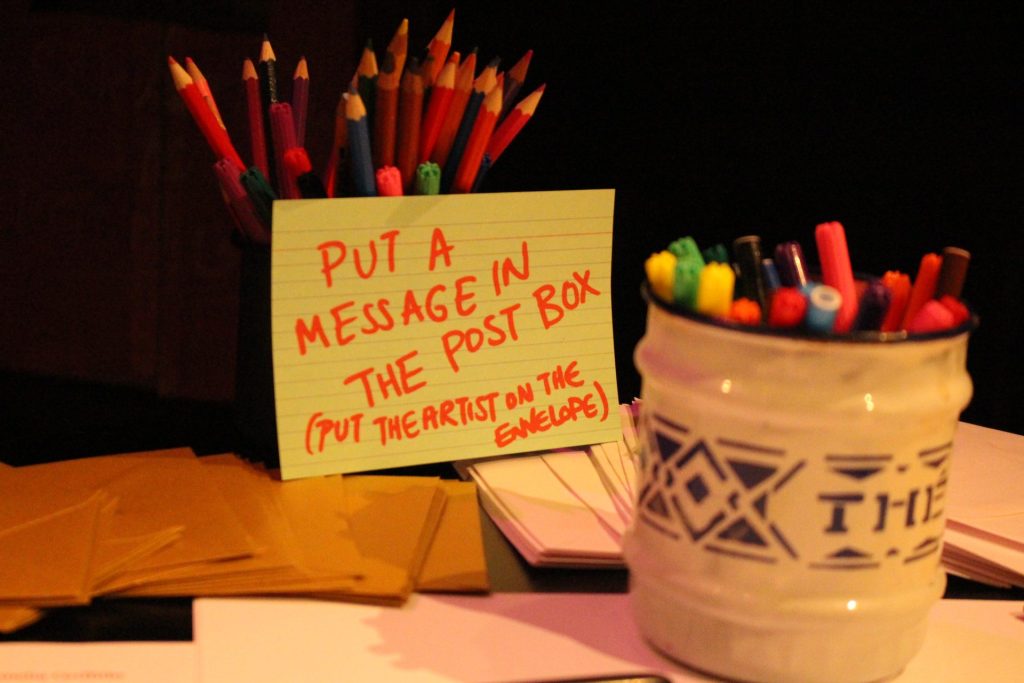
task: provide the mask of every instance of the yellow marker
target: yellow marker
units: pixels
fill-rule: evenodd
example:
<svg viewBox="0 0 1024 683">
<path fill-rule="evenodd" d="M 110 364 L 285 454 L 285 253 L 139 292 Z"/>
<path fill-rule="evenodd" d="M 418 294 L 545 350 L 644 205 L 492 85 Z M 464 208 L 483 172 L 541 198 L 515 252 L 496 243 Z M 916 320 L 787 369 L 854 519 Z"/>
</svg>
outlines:
<svg viewBox="0 0 1024 683">
<path fill-rule="evenodd" d="M 707 264 L 701 272 L 700 277 L 700 284 L 697 296 L 696 309 L 699 313 L 714 316 L 726 316 L 729 312 L 732 303 L 735 275 L 730 265 L 722 263 L 713 262 Z"/>
<path fill-rule="evenodd" d="M 651 289 L 656 296 L 665 303 L 674 303 L 673 290 L 677 257 L 669 251 L 663 251 L 653 254 L 645 261 L 645 269 Z"/>
</svg>

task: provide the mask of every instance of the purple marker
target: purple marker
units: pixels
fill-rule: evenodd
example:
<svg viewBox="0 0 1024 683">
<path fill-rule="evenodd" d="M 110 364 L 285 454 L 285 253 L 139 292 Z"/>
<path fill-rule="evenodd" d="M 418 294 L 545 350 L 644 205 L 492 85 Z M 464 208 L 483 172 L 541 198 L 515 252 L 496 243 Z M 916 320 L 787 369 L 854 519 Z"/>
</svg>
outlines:
<svg viewBox="0 0 1024 683">
<path fill-rule="evenodd" d="M 809 281 L 806 270 L 806 264 L 800 244 L 794 240 L 778 244 L 775 250 L 774 259 L 782 285 L 787 286 L 801 288 Z"/>
</svg>

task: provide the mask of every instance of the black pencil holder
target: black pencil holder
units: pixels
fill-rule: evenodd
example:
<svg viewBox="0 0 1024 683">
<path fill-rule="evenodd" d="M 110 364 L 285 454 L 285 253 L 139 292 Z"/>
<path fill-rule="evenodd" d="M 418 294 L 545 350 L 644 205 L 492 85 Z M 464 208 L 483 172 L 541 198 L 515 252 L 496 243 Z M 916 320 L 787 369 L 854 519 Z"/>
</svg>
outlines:
<svg viewBox="0 0 1024 683">
<path fill-rule="evenodd" d="M 272 468 L 279 466 L 274 389 L 270 307 L 271 291 L 271 259 L 269 246 L 248 244 L 241 247 L 241 257 L 234 410 L 234 418 L 239 437 L 239 449 L 242 456 Z"/>
</svg>

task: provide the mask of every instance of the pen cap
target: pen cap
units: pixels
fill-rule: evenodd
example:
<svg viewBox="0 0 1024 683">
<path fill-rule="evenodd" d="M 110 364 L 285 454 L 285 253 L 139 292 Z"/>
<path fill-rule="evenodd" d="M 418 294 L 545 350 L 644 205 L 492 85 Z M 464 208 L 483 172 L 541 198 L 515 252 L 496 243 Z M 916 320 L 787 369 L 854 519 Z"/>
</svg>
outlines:
<svg viewBox="0 0 1024 683">
<path fill-rule="evenodd" d="M 940 298 L 946 294 L 958 299 L 961 295 L 970 260 L 970 253 L 962 248 L 954 247 L 945 247 L 942 253 L 942 260 L 935 292 L 935 298 Z"/>
<path fill-rule="evenodd" d="M 760 238 L 754 234 L 735 239 L 733 243 L 733 250 L 737 271 L 736 291 L 738 296 L 747 298 L 758 302 L 762 309 L 765 308 L 765 290 L 761 268 L 762 259 Z"/>
</svg>

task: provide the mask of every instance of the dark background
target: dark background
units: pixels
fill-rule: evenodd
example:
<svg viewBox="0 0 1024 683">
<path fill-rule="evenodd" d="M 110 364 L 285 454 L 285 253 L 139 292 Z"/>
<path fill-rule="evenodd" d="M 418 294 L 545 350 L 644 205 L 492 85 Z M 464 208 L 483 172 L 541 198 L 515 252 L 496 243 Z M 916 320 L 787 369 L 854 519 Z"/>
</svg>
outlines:
<svg viewBox="0 0 1024 683">
<path fill-rule="evenodd" d="M 1022 331 L 1021 90 L 1020 28 L 1006 13 L 981 3 L 636 2 L 620 4 L 530 1 L 456 4 L 454 50 L 479 48 L 482 61 L 498 55 L 507 69 L 529 48 L 535 52 L 524 92 L 549 84 L 536 116 L 490 173 L 485 191 L 615 188 L 616 194 L 613 300 L 621 401 L 640 392 L 631 352 L 643 333 L 644 311 L 639 291 L 644 258 L 680 235 L 693 235 L 702 246 L 757 232 L 767 246 L 792 238 L 811 246 L 816 223 L 839 219 L 846 228 L 854 268 L 872 274 L 895 268 L 914 275 L 922 253 L 957 244 L 974 254 L 964 294 L 982 317 L 968 352 L 976 392 L 963 420 L 1024 434 L 1024 397 L 1018 360 Z M 9 376 L 123 386 L 139 396 L 226 405 L 233 398 L 239 261 L 211 168 L 213 160 L 170 82 L 165 58 L 191 56 L 205 72 L 242 156 L 248 158 L 241 67 L 244 57 L 256 59 L 262 33 L 270 35 L 285 82 L 302 54 L 312 72 L 308 147 L 317 167 L 326 159 L 335 105 L 367 38 L 381 51 L 404 16 L 410 18 L 410 54 L 420 54 L 453 5 L 449 2 L 241 2 L 120 2 L 39 0 L 7 2 L 3 45 L 0 196 L 0 368 Z M 19 384 L 6 383 L 4 413 L 17 415 Z M 57 410 L 38 422 L 57 426 L 64 417 Z"/>
</svg>

